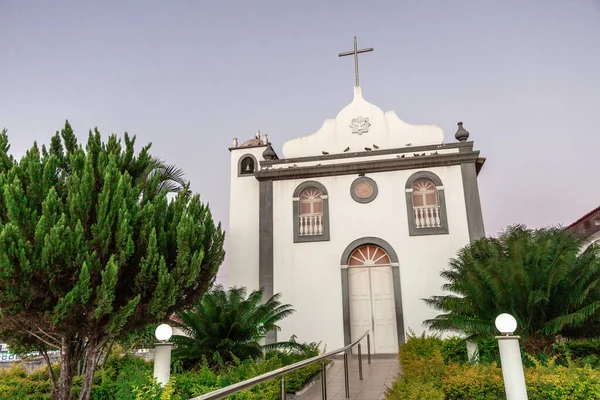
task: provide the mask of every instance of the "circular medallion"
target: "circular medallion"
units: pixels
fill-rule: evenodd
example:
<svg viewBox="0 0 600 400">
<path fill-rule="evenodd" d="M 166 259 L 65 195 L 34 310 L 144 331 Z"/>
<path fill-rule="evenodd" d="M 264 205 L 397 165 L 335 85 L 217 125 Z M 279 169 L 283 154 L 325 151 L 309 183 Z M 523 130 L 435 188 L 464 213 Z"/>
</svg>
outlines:
<svg viewBox="0 0 600 400">
<path fill-rule="evenodd" d="M 369 197 L 373 192 L 373 189 L 371 185 L 367 182 L 361 182 L 356 185 L 354 189 L 355 194 L 359 197 L 364 199 Z"/>
<path fill-rule="evenodd" d="M 360 203 L 368 203 L 375 199 L 377 195 L 377 185 L 373 179 L 364 177 L 360 177 L 352 182 L 350 190 L 352 198 L 356 201 Z"/>
</svg>

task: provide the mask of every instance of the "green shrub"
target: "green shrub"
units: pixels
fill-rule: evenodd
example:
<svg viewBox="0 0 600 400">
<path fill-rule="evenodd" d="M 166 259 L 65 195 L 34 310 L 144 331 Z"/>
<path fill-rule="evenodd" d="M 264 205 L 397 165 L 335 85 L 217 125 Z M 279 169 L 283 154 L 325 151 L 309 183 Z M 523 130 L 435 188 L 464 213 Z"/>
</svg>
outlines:
<svg viewBox="0 0 600 400">
<path fill-rule="evenodd" d="M 404 379 L 398 379 L 393 383 L 392 387 L 386 390 L 386 399 L 393 400 L 445 400 L 444 392 L 436 388 L 432 382 L 424 382 L 420 380 Z"/>
<path fill-rule="evenodd" d="M 525 372 L 528 394 L 530 400 L 581 400 L 600 399 L 600 371 L 589 367 L 566 367 L 558 365 L 551 365 L 547 366 L 538 366 L 534 368 L 527 368 Z"/>
<path fill-rule="evenodd" d="M 12 400 L 16 399 L 23 400 L 44 400 L 51 399 L 51 384 L 48 380 L 30 379 L 24 367 L 20 364 L 16 364 L 5 370 L 0 370 L 0 400 Z"/>
<path fill-rule="evenodd" d="M 414 377 L 419 377 L 425 380 L 432 378 L 439 378 L 443 372 L 444 368 L 444 360 L 442 356 L 442 342 L 440 338 L 436 336 L 426 337 L 424 333 L 421 337 L 417 337 L 411 332 L 406 343 L 400 347 L 399 354 L 399 359 L 404 374 L 407 378 Z"/>
<path fill-rule="evenodd" d="M 92 400 L 185 400 L 250 378 L 314 356 L 319 355 L 318 345 L 313 343 L 294 350 L 268 352 L 265 358 L 254 361 L 234 359 L 233 363 L 213 370 L 205 360 L 193 371 L 180 372 L 175 365 L 170 382 L 163 390 L 153 379 L 153 364 L 130 354 L 122 355 L 116 352 L 110 356 L 104 365 L 98 368 L 94 376 L 92 391 Z M 21 365 L 17 364 L 9 369 L 0 372 L 0 400 L 50 400 L 52 387 L 47 368 L 43 368 L 29 375 Z M 279 400 L 280 379 L 275 379 L 231 397 L 232 400 Z M 320 371 L 320 363 L 316 363 L 286 375 L 286 386 L 289 393 L 296 392 L 313 376 Z M 74 377 L 73 393 L 76 397 L 80 390 L 82 377 Z M 59 365 L 54 365 L 55 376 L 59 375 Z"/>
<path fill-rule="evenodd" d="M 446 363 L 450 362 L 463 363 L 467 361 L 468 357 L 465 339 L 457 337 L 454 337 L 443 340 L 441 344 L 441 353 Z"/>
<path fill-rule="evenodd" d="M 495 361 L 485 363 L 481 360 L 494 359 L 497 348 L 491 340 L 480 340 L 480 351 L 484 348 L 479 364 L 471 364 L 460 358 L 460 339 L 442 339 L 436 336 L 427 337 L 423 335 L 419 336 L 409 335 L 407 342 L 400 347 L 399 355 L 403 373 L 386 392 L 386 399 L 395 400 L 441 399 L 448 400 L 495 400 L 505 398 L 504 384 L 501 369 Z M 600 370 L 592 367 L 598 356 L 594 352 L 597 348 L 595 342 L 585 341 L 562 342 L 555 346 L 556 354 L 523 355 L 526 361 L 525 376 L 529 400 L 581 400 L 600 399 Z M 578 348 L 578 359 L 571 352 L 571 348 Z"/>
<path fill-rule="evenodd" d="M 460 400 L 464 399 L 483 400 L 495 400 L 505 398 L 504 389 L 501 371 L 494 362 L 488 365 L 462 364 L 450 363 L 444 373 L 442 380 L 438 383 L 445 394 L 447 400 Z"/>
</svg>

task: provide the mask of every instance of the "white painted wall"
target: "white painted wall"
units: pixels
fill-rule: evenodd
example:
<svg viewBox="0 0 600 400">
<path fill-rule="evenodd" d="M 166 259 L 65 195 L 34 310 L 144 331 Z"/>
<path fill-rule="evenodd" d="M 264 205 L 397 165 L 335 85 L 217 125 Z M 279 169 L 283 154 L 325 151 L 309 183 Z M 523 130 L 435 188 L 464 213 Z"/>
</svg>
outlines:
<svg viewBox="0 0 600 400">
<path fill-rule="evenodd" d="M 600 231 L 597 232 L 585 238 L 587 242 L 582 246 L 581 251 L 582 252 L 593 243 L 598 243 L 600 240 Z"/>
<path fill-rule="evenodd" d="M 350 152 L 363 151 L 365 147 L 373 148 L 373 144 L 378 145 L 380 149 L 401 148 L 409 144 L 413 146 L 422 145 L 441 144 L 443 140 L 443 132 L 441 128 L 435 125 L 424 124 L 412 125 L 402 120 L 392 111 L 383 112 L 379 107 L 366 101 L 363 97 L 361 88 L 354 86 L 354 97 L 352 102 L 342 109 L 335 118 L 325 120 L 321 128 L 313 134 L 287 141 L 283 146 L 282 150 L 285 158 L 320 155 L 323 150 L 331 154 L 342 153 L 346 147 L 350 147 Z M 353 134 L 350 127 L 353 119 L 359 116 L 369 118 L 370 125 L 367 133 Z"/>
<path fill-rule="evenodd" d="M 350 194 L 350 185 L 357 176 L 353 175 L 314 179 L 326 186 L 329 197 L 330 227 L 330 242 L 293 243 L 292 199 L 294 189 L 304 180 L 274 181 L 274 292 L 282 292 L 282 301 L 293 305 L 296 310 L 294 315 L 281 322 L 282 331 L 278 333 L 278 340 L 286 340 L 294 333 L 300 341 L 321 341 L 330 349 L 343 346 L 343 326 L 340 259 L 343 252 L 352 241 L 367 236 L 378 237 L 388 242 L 395 250 L 399 258 L 405 329 L 411 328 L 419 334 L 423 329 L 422 322 L 426 319 L 435 317 L 439 312 L 427 307 L 421 299 L 441 293 L 441 286 L 444 282 L 438 273 L 447 266 L 448 259 L 456 255 L 457 250 L 469 242 L 462 178 L 460 166 L 427 168 L 439 176 L 444 185 L 449 228 L 449 234 L 443 235 L 409 236 L 405 189 L 406 179 L 418 170 L 397 171 L 366 174 L 378 184 L 378 197 L 369 204 L 361 204 L 354 201 Z"/>
<path fill-rule="evenodd" d="M 459 249 L 469 242 L 462 178 L 460 166 L 423 168 L 437 174 L 444 184 L 449 234 L 439 235 L 409 236 L 405 188 L 406 179 L 418 170 L 397 171 L 366 174 L 378 184 L 378 197 L 369 204 L 355 203 L 350 194 L 351 183 L 357 176 L 339 176 L 314 179 L 326 186 L 329 196 L 330 242 L 293 243 L 293 191 L 303 180 L 283 180 L 273 182 L 274 293 L 282 293 L 282 302 L 292 304 L 297 313 L 281 322 L 282 331 L 278 333 L 278 340 L 286 340 L 294 334 L 301 341 L 320 341 L 330 350 L 344 345 L 340 260 L 342 254 L 351 241 L 368 236 L 378 237 L 390 243 L 398 255 L 399 259 L 405 329 L 422 333 L 424 320 L 435 317 L 438 312 L 427 307 L 421 299 L 440 293 L 443 282 L 439 275 Z M 351 149 L 346 154 L 364 152 L 366 147 L 384 149 L 407 149 L 405 157 L 413 156 L 410 146 L 437 145 L 433 151 L 440 153 L 455 153 L 458 149 L 444 149 L 442 129 L 434 125 L 412 125 L 403 121 L 392 111 L 385 112 L 365 100 L 359 87 L 355 87 L 353 101 L 342 109 L 334 119 L 328 119 L 316 133 L 287 141 L 283 147 L 283 155 L 287 158 L 321 155 L 323 150 L 331 154 L 342 153 L 347 146 Z M 237 177 L 238 158 L 249 152 L 260 161 L 265 147 L 232 149 L 231 158 L 231 180 L 230 225 L 227 232 L 228 248 L 227 261 L 228 269 L 227 286 L 246 286 L 249 292 L 258 288 L 259 238 L 259 182 L 252 177 Z M 288 168 L 396 158 L 396 154 L 362 157 L 350 157 L 333 160 L 322 160 L 280 164 L 271 168 Z M 352 120 L 357 117 L 368 117 L 370 124 L 368 131 L 361 134 L 352 133 Z"/>
<path fill-rule="evenodd" d="M 253 154 L 258 164 L 262 158 L 262 153 L 266 148 L 265 147 L 239 148 L 231 150 L 230 181 L 230 212 L 229 227 L 226 231 L 227 251 L 226 255 L 227 265 L 227 273 L 225 277 L 225 287 L 238 286 L 247 286 L 248 293 L 259 288 L 258 270 L 259 254 L 259 183 L 253 175 L 238 177 L 238 160 L 247 154 Z M 255 167 L 260 169 L 260 164 Z"/>
</svg>

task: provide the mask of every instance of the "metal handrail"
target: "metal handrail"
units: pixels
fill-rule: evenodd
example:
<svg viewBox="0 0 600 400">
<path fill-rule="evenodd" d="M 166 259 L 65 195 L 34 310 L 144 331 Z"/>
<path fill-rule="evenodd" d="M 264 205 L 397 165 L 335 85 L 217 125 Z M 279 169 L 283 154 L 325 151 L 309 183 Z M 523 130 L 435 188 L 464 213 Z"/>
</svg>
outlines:
<svg viewBox="0 0 600 400">
<path fill-rule="evenodd" d="M 332 356 L 344 352 L 344 362 L 346 393 L 346 398 L 349 398 L 348 367 L 348 355 L 347 351 L 358 344 L 359 372 L 359 379 L 362 380 L 362 358 L 360 341 L 367 336 L 368 363 L 371 364 L 370 341 L 370 335 L 368 329 L 361 337 L 349 344 L 341 348 L 278 369 L 231 385 L 190 399 L 191 400 L 219 400 L 231 395 L 235 394 L 281 376 Z M 322 366 L 322 385 L 323 399 L 326 400 L 326 381 L 325 364 L 323 361 Z M 282 395 L 282 399 L 285 399 L 285 379 L 283 377 L 281 387 Z"/>
</svg>

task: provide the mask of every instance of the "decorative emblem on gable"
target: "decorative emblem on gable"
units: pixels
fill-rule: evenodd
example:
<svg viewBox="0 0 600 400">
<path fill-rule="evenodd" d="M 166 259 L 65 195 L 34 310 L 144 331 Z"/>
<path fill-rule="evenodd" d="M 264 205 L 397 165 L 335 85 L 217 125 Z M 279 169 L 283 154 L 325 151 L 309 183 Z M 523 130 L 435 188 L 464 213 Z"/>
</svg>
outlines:
<svg viewBox="0 0 600 400">
<path fill-rule="evenodd" d="M 355 133 L 359 135 L 364 134 L 362 133 L 367 133 L 370 126 L 369 118 L 367 117 L 358 116 L 358 117 L 352 119 L 351 121 L 351 125 L 350 125 L 353 134 Z"/>
</svg>

